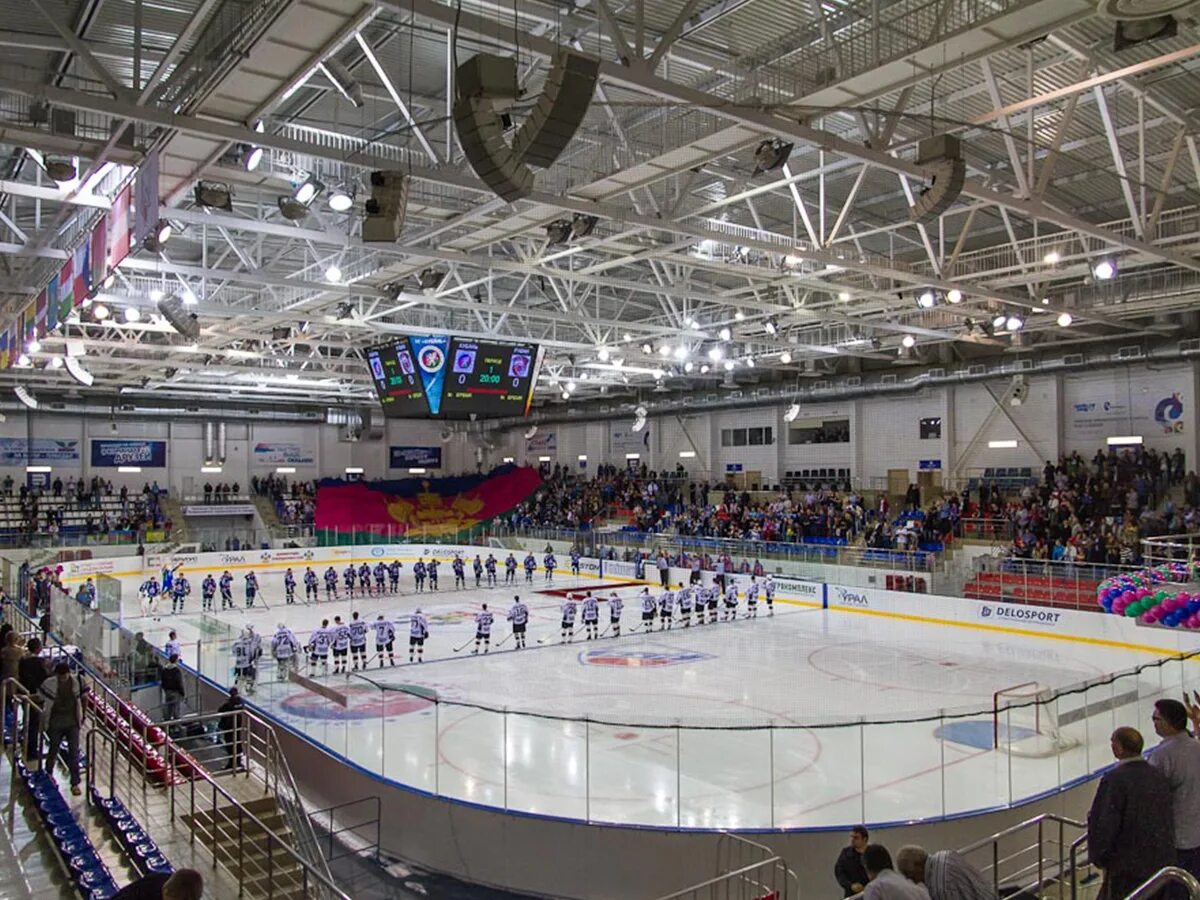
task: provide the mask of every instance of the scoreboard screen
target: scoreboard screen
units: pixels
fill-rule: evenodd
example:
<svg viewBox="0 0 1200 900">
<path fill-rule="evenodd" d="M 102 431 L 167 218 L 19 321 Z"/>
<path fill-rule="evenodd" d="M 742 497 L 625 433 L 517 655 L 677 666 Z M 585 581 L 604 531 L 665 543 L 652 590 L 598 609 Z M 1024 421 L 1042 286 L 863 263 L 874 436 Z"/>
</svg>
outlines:
<svg viewBox="0 0 1200 900">
<path fill-rule="evenodd" d="M 367 363 L 385 416 L 392 418 L 492 418 L 528 415 L 543 351 L 538 345 L 507 345 L 439 335 L 421 336 L 413 335 L 370 347 L 366 351 Z"/>
<path fill-rule="evenodd" d="M 473 414 L 481 418 L 528 415 L 541 355 L 540 347 L 533 345 L 503 345 L 454 337 L 450 344 L 441 409 L 443 415 L 449 418 L 465 418 Z"/>
<path fill-rule="evenodd" d="M 427 418 L 429 414 L 422 378 L 417 371 L 414 354 L 406 337 L 397 337 L 395 340 L 368 348 L 366 354 L 371 376 L 385 416 L 397 418 Z"/>
</svg>

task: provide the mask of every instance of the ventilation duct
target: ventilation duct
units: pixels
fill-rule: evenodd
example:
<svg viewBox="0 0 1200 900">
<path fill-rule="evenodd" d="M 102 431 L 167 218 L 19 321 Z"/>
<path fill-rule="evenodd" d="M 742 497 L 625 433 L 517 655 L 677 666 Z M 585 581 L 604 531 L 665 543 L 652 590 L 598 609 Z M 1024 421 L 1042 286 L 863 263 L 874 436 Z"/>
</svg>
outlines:
<svg viewBox="0 0 1200 900">
<path fill-rule="evenodd" d="M 212 422 L 205 422 L 203 427 L 204 441 L 204 461 L 206 465 L 211 465 L 215 458 L 215 429 Z"/>
<path fill-rule="evenodd" d="M 223 466 L 227 457 L 227 429 L 225 421 L 220 421 L 217 426 L 217 436 L 216 461 Z"/>
</svg>

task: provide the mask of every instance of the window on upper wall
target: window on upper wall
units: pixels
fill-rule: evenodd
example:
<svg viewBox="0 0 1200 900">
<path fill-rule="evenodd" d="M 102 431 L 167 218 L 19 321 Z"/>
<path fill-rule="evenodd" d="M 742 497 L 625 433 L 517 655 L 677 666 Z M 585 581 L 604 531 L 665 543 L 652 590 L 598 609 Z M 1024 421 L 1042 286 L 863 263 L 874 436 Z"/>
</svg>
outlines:
<svg viewBox="0 0 1200 900">
<path fill-rule="evenodd" d="M 930 439 L 940 439 L 942 435 L 942 421 L 940 417 L 928 417 L 920 419 L 919 424 L 919 435 L 921 440 Z"/>
<path fill-rule="evenodd" d="M 848 443 L 850 439 L 849 419 L 838 419 L 836 420 L 811 420 L 805 423 L 792 425 L 788 431 L 788 444 L 793 445 L 841 443 Z"/>
</svg>

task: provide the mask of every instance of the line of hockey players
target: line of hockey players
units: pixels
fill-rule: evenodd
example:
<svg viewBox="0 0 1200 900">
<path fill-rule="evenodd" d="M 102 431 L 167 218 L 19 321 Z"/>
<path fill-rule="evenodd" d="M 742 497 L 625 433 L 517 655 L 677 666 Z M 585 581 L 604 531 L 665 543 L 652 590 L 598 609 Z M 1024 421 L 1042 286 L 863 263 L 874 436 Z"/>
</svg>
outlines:
<svg viewBox="0 0 1200 900">
<path fill-rule="evenodd" d="M 347 598 L 379 596 L 399 593 L 402 565 L 397 559 L 389 563 L 349 565 L 340 574 Z M 170 598 L 172 614 L 183 612 L 186 599 L 193 590 L 186 576 L 176 573 L 180 565 L 172 567 L 163 566 L 161 580 L 152 574 L 139 588 L 144 614 L 159 618 L 159 598 Z M 226 569 L 218 579 L 208 572 L 201 584 L 202 611 L 215 611 L 215 599 L 219 591 L 222 611 L 236 608 L 233 593 L 234 576 Z M 432 557 L 427 563 L 422 556 L 412 567 L 415 591 L 438 590 L 440 561 Z M 497 587 L 499 562 L 490 552 L 485 561 L 477 553 L 471 563 L 475 587 Z M 319 602 L 319 578 L 311 565 L 303 572 L 304 603 Z M 252 571 L 243 576 L 244 608 L 253 608 L 261 590 L 256 573 Z M 326 601 L 341 600 L 338 571 L 330 565 L 323 574 Z M 296 604 L 298 580 L 290 566 L 283 575 L 285 602 L 289 605 Z M 466 589 L 466 561 L 457 554 L 450 563 L 456 589 Z M 516 556 L 510 553 L 504 563 L 506 586 L 516 585 L 518 566 Z M 552 584 L 558 561 L 552 552 L 543 557 L 544 579 Z M 522 563 L 527 584 L 533 583 L 537 562 L 533 554 L 529 552 Z M 571 569 L 574 576 L 579 576 L 581 556 L 577 550 L 571 550 Z"/>
</svg>

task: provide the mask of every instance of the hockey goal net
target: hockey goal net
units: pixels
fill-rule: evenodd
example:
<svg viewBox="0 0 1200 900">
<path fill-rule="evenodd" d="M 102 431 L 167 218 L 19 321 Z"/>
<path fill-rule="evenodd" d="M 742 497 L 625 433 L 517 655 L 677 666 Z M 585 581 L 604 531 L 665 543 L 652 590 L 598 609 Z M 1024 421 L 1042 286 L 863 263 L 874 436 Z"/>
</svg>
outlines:
<svg viewBox="0 0 1200 900">
<path fill-rule="evenodd" d="M 996 691 L 993 696 L 992 720 L 993 724 L 993 747 L 1013 755 L 1028 757 L 1044 757 L 1054 755 L 1077 745 L 1078 741 L 1063 735 L 1060 730 L 1053 690 L 1036 682 L 1026 682 Z"/>
</svg>

